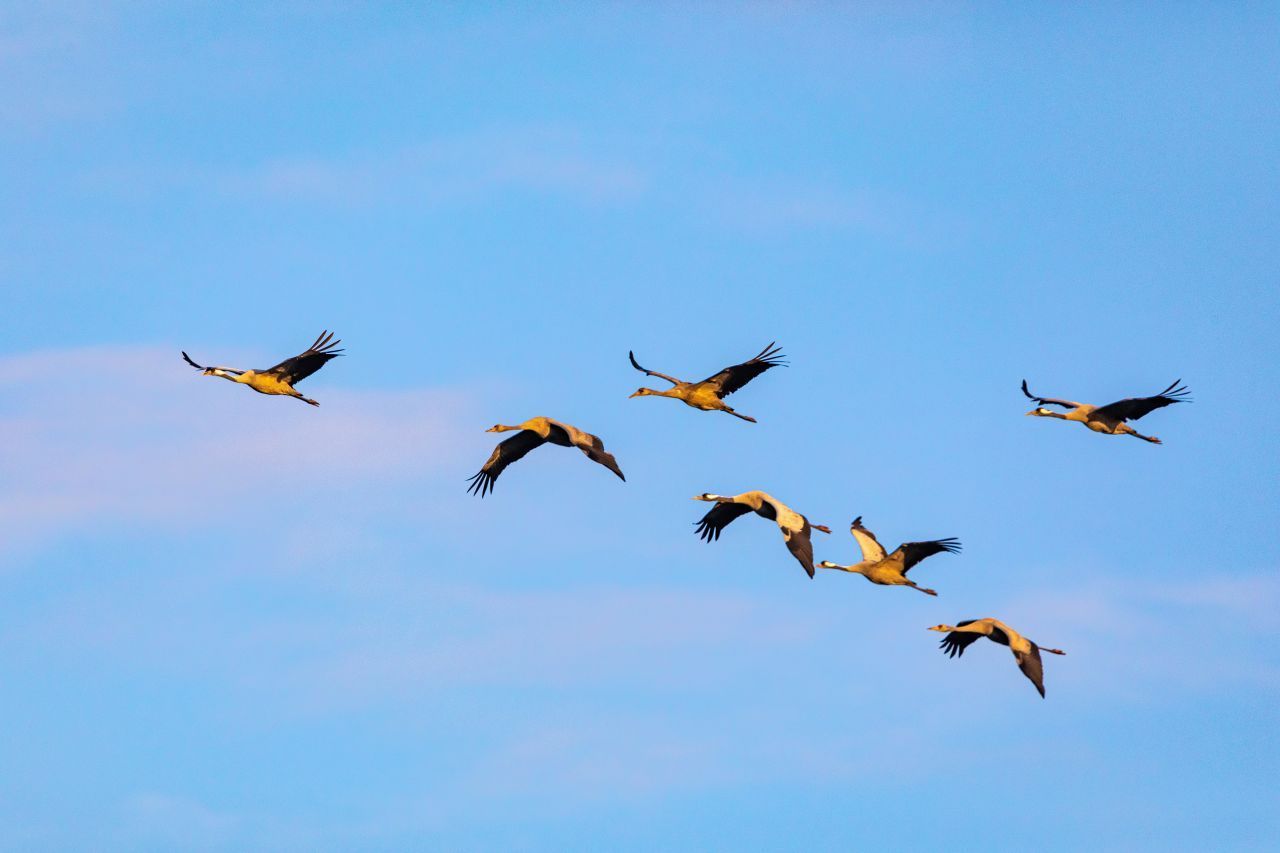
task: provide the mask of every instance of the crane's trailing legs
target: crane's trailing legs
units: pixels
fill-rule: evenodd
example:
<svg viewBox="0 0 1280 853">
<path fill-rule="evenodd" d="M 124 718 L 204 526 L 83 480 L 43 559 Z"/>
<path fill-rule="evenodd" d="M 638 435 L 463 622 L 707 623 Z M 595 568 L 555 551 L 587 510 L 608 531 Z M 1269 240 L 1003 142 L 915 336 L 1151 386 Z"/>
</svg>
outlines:
<svg viewBox="0 0 1280 853">
<path fill-rule="evenodd" d="M 1162 444 L 1162 441 L 1157 437 L 1144 435 L 1129 427 L 1127 424 L 1122 426 L 1126 434 L 1131 435 L 1135 437 L 1154 444 Z"/>
</svg>

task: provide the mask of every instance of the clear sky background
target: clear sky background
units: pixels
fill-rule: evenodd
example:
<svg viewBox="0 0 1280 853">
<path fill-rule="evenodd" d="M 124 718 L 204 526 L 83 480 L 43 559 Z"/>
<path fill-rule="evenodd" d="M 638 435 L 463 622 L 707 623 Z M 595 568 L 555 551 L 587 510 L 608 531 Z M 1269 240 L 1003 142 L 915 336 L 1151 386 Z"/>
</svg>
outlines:
<svg viewBox="0 0 1280 853">
<path fill-rule="evenodd" d="M 1277 278 L 1280 273 L 1280 16 L 1274 4 L 454 4 L 83 4 L 0 4 L 0 849 L 941 849 L 1263 849 L 1280 834 L 1280 655 Z M 836 532 L 815 542 L 818 559 L 855 560 L 847 523 L 859 513 L 885 543 L 958 535 L 965 553 L 933 557 L 914 572 L 938 599 L 827 572 L 810 582 L 766 522 L 745 518 L 711 546 L 694 537 L 695 493 L 765 489 Z M 482 430 L 545 413 L 601 435 L 629 477 L 625 485 L 574 453 L 546 447 L 509 470 L 483 502 L 464 490 L 496 439 Z M 732 398 L 758 425 L 629 394 L 643 383 L 625 359 L 696 380 L 774 340 L 791 359 Z M 1196 403 L 1157 411 L 1140 423 L 1163 447 L 1023 416 L 1022 377 L 1039 393 L 1101 403 L 1187 381 Z M 302 385 L 320 409 L 202 378 L 178 358 L 262 368 L 303 349 L 323 327 L 337 330 L 349 352 Z M 1040 700 L 1004 649 L 984 643 L 949 661 L 926 626 L 992 614 L 1069 656 L 1045 660 L 1048 699 Z"/>
</svg>

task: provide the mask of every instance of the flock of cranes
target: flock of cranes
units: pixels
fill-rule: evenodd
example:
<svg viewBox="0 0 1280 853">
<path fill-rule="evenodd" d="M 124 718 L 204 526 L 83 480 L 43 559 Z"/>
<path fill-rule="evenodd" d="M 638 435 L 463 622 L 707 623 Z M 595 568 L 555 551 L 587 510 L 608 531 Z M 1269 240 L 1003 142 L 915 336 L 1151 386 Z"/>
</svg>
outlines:
<svg viewBox="0 0 1280 853">
<path fill-rule="evenodd" d="M 789 552 L 813 579 L 816 567 L 859 574 L 876 585 L 909 587 L 932 597 L 939 594 L 910 580 L 906 574 L 922 560 L 940 553 L 959 554 L 962 544 L 954 537 L 902 544 L 888 553 L 858 516 L 849 528 L 863 559 L 847 566 L 824 560 L 815 565 L 811 537 L 813 529 L 830 535 L 830 528 L 814 523 L 764 491 L 753 490 L 730 496 L 702 493 L 692 499 L 715 504 L 697 523 L 696 532 L 707 543 L 715 541 L 732 521 L 752 513 L 777 524 Z M 535 417 L 514 425 L 496 424 L 486 432 L 515 432 L 514 436 L 501 441 L 478 472 L 469 479 L 469 492 L 482 498 L 493 491 L 496 480 L 506 468 L 544 443 L 577 448 L 590 460 L 606 468 L 625 482 L 625 477 L 614 456 L 606 451 L 602 439 L 569 424 L 546 417 Z M 1160 439 L 1139 433 L 1127 423 L 1171 404 L 1189 401 L 1187 388 L 1177 380 L 1158 394 L 1149 397 L 1127 398 L 1101 407 L 1031 394 L 1024 379 L 1021 392 L 1040 405 L 1026 415 L 1080 422 L 1093 431 L 1108 435 L 1130 435 L 1158 445 Z M 627 353 L 634 369 L 672 384 L 664 391 L 642 387 L 630 396 L 657 396 L 674 398 L 700 411 L 720 411 L 755 424 L 755 419 L 734 410 L 723 400 L 769 369 L 784 364 L 776 341 L 748 361 L 725 368 L 700 382 L 687 382 L 641 367 L 632 352 Z M 262 394 L 294 397 L 315 407 L 320 404 L 298 392 L 294 386 L 342 353 L 332 332 L 325 331 L 302 353 L 263 371 L 199 365 L 183 351 L 182 358 L 205 376 L 216 376 L 247 386 Z M 933 626 L 927 630 L 946 633 L 939 646 L 954 658 L 983 636 L 1010 649 L 1020 670 L 1044 698 L 1042 652 L 1064 655 L 1060 649 L 1043 648 L 999 620 L 989 617 Z M 1053 411 L 1046 406 L 1063 407 L 1067 412 Z"/>
</svg>

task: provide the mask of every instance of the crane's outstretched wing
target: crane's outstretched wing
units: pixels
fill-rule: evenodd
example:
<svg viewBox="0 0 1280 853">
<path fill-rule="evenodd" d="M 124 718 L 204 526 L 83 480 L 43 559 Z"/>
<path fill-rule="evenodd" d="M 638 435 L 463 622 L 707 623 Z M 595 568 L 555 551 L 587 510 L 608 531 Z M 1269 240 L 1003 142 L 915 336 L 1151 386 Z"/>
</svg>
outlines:
<svg viewBox="0 0 1280 853">
<path fill-rule="evenodd" d="M 679 385 L 680 381 L 668 375 L 646 369 L 639 365 L 634 356 L 633 351 L 629 351 L 629 358 L 631 363 L 634 368 L 650 376 L 654 376 L 665 380 L 675 385 Z"/>
<path fill-rule="evenodd" d="M 877 562 L 884 559 L 888 555 L 873 533 L 865 528 L 862 524 L 862 517 L 858 516 L 851 524 L 850 532 L 858 543 L 864 561 L 873 561 Z"/>
<path fill-rule="evenodd" d="M 1035 686 L 1042 698 L 1045 698 L 1045 689 L 1043 685 L 1043 666 L 1038 646 L 1033 642 L 1028 641 L 1030 645 L 1030 652 L 1026 654 L 1015 652 L 1015 658 L 1020 670 Z"/>
<path fill-rule="evenodd" d="M 961 549 L 961 544 L 958 539 L 953 537 L 946 539 L 904 543 L 896 550 L 903 554 L 903 574 L 907 572 L 915 565 L 928 557 L 941 552 L 953 553 L 959 553 Z"/>
<path fill-rule="evenodd" d="M 1180 380 L 1177 380 L 1156 396 L 1140 398 L 1127 398 L 1096 409 L 1092 414 L 1094 418 L 1114 423 L 1139 419 L 1156 409 L 1180 402 L 1190 402 L 1188 389 L 1184 386 L 1179 387 Z"/>
<path fill-rule="evenodd" d="M 287 359 L 263 372 L 273 374 L 289 385 L 293 385 L 310 376 L 331 359 L 337 357 L 343 350 L 334 348 L 342 341 L 333 339 L 333 333 L 325 330 L 307 350 L 297 356 Z"/>
<path fill-rule="evenodd" d="M 951 631 L 940 642 L 940 647 L 952 658 L 963 655 L 965 649 L 985 635 L 974 632 Z M 957 623 L 956 627 L 962 627 L 972 624 L 979 620 L 965 620 Z"/>
<path fill-rule="evenodd" d="M 810 537 L 811 531 L 811 525 L 806 519 L 802 528 L 798 533 L 787 529 L 782 529 L 787 548 L 802 566 L 811 579 L 815 577 L 815 568 L 813 562 L 813 550 Z"/>
<path fill-rule="evenodd" d="M 200 370 L 204 370 L 207 369 L 203 366 L 198 364 L 191 359 L 185 351 L 182 351 L 182 356 L 185 361 L 194 368 Z"/>
<path fill-rule="evenodd" d="M 756 356 L 746 362 L 728 367 L 702 381 L 716 385 L 717 396 L 723 398 L 736 392 L 757 376 L 771 368 L 785 364 L 780 354 L 781 348 L 776 346 L 776 342 L 772 342 Z"/>
<path fill-rule="evenodd" d="M 577 445 L 582 452 L 591 460 L 609 469 L 625 482 L 625 478 L 614 456 L 605 450 L 602 440 L 594 435 L 582 433 L 589 443 L 585 445 L 581 444 Z"/>
<path fill-rule="evenodd" d="M 1039 403 L 1046 405 L 1056 405 L 1068 408 L 1077 408 L 1082 405 L 1077 402 L 1062 399 L 1052 398 L 1045 398 L 1034 395 L 1029 391 L 1026 380 L 1024 379 L 1021 386 L 1023 393 L 1029 398 Z"/>
<path fill-rule="evenodd" d="M 749 507 L 743 504 L 729 503 L 718 503 L 697 523 L 696 532 L 707 543 L 718 539 L 723 529 L 734 520 L 753 511 Z"/>
<path fill-rule="evenodd" d="M 522 430 L 515 435 L 499 443 L 479 472 L 469 479 L 470 485 L 468 491 L 481 497 L 493 491 L 495 480 L 507 466 L 522 458 L 533 449 L 543 444 L 545 440 L 537 433 L 530 430 Z"/>
</svg>

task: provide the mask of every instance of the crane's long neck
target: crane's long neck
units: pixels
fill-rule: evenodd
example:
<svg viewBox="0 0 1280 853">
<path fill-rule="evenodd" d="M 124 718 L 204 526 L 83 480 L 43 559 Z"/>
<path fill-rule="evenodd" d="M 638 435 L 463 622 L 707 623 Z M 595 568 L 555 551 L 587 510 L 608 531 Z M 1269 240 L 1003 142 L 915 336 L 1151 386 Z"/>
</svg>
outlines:
<svg viewBox="0 0 1280 853">
<path fill-rule="evenodd" d="M 211 375 L 226 379 L 238 383 L 243 383 L 247 381 L 245 377 L 246 371 L 237 370 L 228 368 L 211 368 Z"/>
<path fill-rule="evenodd" d="M 503 425 L 499 424 L 488 431 L 493 432 L 522 431 L 526 428 L 518 425 L 513 426 L 511 425 Z"/>
</svg>

